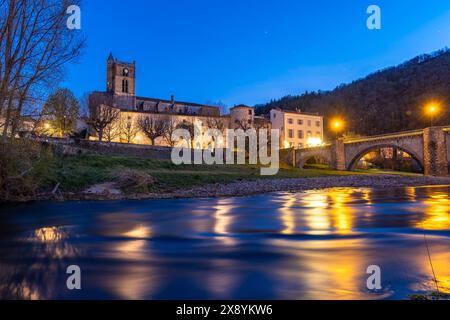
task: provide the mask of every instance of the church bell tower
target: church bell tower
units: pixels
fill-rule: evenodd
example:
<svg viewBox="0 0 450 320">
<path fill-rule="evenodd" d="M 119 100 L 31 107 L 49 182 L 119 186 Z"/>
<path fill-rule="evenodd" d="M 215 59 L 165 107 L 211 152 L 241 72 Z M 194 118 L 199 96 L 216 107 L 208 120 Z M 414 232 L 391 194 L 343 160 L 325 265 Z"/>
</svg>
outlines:
<svg viewBox="0 0 450 320">
<path fill-rule="evenodd" d="M 114 104 L 118 107 L 132 110 L 135 108 L 136 86 L 136 67 L 135 62 L 129 63 L 119 61 L 113 57 L 112 52 L 107 61 L 107 92 L 114 97 Z"/>
</svg>

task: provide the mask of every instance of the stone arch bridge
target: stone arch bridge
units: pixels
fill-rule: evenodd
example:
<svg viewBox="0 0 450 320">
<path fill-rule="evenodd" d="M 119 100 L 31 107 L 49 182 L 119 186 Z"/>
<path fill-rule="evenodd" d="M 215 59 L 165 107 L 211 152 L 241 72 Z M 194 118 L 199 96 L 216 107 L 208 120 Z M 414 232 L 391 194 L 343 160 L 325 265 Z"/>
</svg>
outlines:
<svg viewBox="0 0 450 320">
<path fill-rule="evenodd" d="M 355 139 L 337 140 L 330 144 L 315 148 L 309 148 L 299 149 L 290 154 L 291 158 L 296 166 L 302 168 L 308 160 L 314 157 L 320 158 L 331 165 L 333 169 L 342 171 L 347 170 L 353 170 L 364 155 L 379 148 L 394 147 L 407 153 L 421 165 L 425 175 L 436 176 L 449 176 L 450 146 L 450 126 L 448 127 L 432 127 L 421 130 L 400 132 L 391 134 L 364 137 Z"/>
</svg>

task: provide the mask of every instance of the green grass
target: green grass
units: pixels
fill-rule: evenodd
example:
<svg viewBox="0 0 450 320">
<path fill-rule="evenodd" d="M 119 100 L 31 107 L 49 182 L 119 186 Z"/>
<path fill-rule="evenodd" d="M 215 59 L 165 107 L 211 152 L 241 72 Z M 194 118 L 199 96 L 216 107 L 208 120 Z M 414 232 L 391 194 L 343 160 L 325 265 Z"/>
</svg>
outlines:
<svg viewBox="0 0 450 320">
<path fill-rule="evenodd" d="M 47 177 L 48 185 L 60 183 L 62 191 L 80 191 L 94 184 L 113 181 L 117 178 L 117 174 L 125 169 L 137 170 L 149 174 L 158 181 L 149 189 L 153 191 L 160 192 L 192 187 L 198 185 L 214 183 L 224 183 L 245 180 L 284 178 L 307 178 L 327 176 L 339 176 L 361 174 L 367 174 L 362 172 L 344 172 L 322 169 L 311 169 L 303 170 L 282 166 L 277 176 L 260 176 L 260 166 L 254 165 L 185 165 L 177 166 L 169 161 L 165 161 L 130 157 L 115 157 L 95 155 L 83 155 L 81 156 L 73 156 L 55 159 L 51 167 L 51 174 Z"/>
</svg>

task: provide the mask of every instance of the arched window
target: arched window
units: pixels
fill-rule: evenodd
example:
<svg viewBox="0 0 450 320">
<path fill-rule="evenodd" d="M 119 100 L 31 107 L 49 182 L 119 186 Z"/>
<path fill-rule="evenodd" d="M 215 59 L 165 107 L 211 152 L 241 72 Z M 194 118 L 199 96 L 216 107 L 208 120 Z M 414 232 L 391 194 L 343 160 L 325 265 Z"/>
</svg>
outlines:
<svg viewBox="0 0 450 320">
<path fill-rule="evenodd" d="M 122 82 L 122 92 L 124 93 L 128 93 L 128 81 L 127 79 L 123 79 Z"/>
</svg>

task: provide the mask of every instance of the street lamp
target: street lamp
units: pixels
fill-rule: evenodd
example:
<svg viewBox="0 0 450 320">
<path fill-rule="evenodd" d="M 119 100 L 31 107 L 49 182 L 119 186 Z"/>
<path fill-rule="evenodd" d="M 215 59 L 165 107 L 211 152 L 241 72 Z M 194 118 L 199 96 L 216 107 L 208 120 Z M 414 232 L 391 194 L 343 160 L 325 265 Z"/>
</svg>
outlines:
<svg viewBox="0 0 450 320">
<path fill-rule="evenodd" d="M 343 120 L 338 118 L 336 118 L 331 121 L 330 128 L 335 134 L 335 138 L 337 138 L 340 131 L 341 132 L 343 130 L 345 125 Z"/>
<path fill-rule="evenodd" d="M 436 116 L 439 112 L 440 111 L 440 107 L 439 103 L 433 101 L 433 102 L 428 103 L 426 106 L 426 113 L 430 118 L 430 125 L 432 128 L 434 124 L 434 120 Z"/>
</svg>

